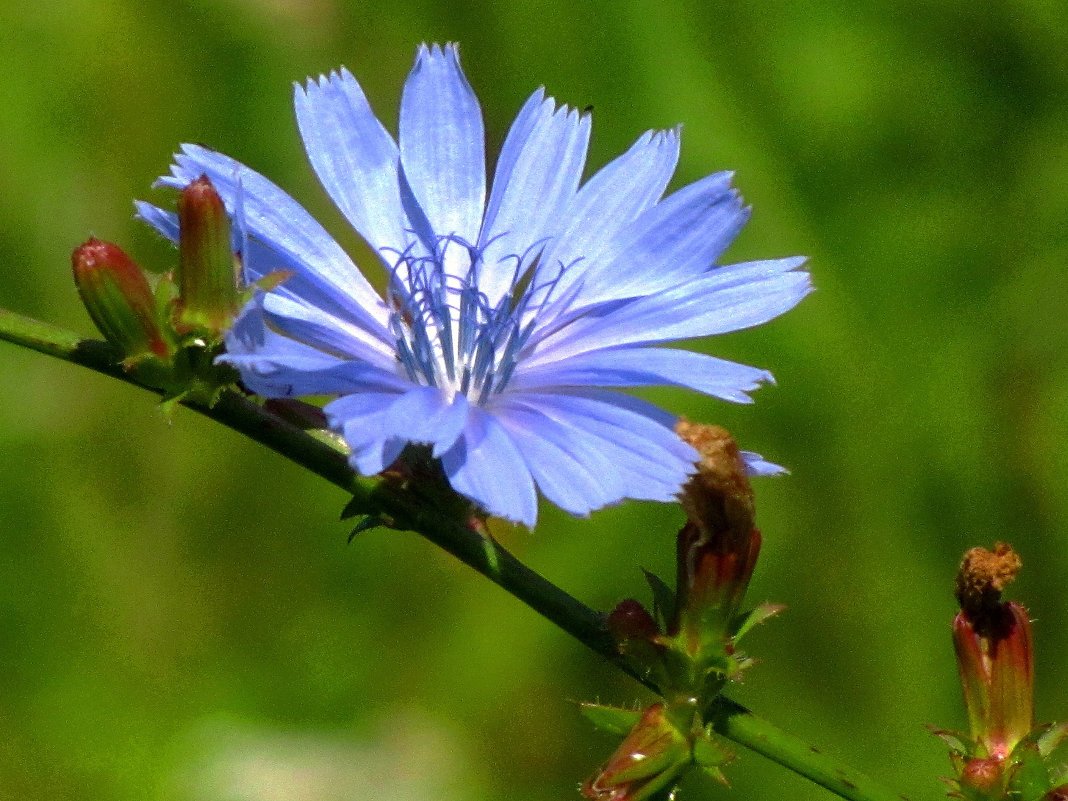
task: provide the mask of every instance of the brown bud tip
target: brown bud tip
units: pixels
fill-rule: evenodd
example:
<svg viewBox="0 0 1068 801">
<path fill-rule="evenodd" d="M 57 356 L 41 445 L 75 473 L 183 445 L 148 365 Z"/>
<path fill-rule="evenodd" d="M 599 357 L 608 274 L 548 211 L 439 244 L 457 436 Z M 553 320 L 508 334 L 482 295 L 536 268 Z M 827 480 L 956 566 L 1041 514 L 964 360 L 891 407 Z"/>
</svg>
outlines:
<svg viewBox="0 0 1068 801">
<path fill-rule="evenodd" d="M 1043 797 L 1043 801 L 1068 801 L 1068 784 L 1064 784 L 1051 790 Z"/>
<path fill-rule="evenodd" d="M 955 594 L 962 610 L 972 618 L 979 619 L 988 615 L 999 606 L 1001 595 L 1005 587 L 1014 580 L 1022 565 L 1021 560 L 1009 544 L 998 542 L 992 551 L 981 547 L 972 548 L 966 552 L 962 560 L 956 580 Z"/>
<path fill-rule="evenodd" d="M 204 211 L 211 209 L 222 214 L 226 214 L 223 201 L 206 174 L 202 175 L 188 184 L 181 192 L 179 202 L 181 206 L 196 205 L 205 205 Z"/>
<path fill-rule="evenodd" d="M 682 439 L 697 449 L 701 457 L 695 474 L 682 490 L 680 499 L 688 518 L 706 534 L 714 531 L 733 530 L 745 537 L 754 526 L 755 510 L 753 494 L 748 478 L 745 464 L 736 442 L 726 430 L 718 426 L 694 423 L 681 418 L 676 425 L 676 431 Z"/>
</svg>

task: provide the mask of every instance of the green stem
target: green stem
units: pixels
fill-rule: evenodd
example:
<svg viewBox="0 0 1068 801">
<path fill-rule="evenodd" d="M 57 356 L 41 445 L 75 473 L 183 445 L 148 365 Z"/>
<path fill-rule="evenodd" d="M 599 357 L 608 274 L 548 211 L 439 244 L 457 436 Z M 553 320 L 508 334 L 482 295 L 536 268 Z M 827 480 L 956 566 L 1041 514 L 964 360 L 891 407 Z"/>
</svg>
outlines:
<svg viewBox="0 0 1068 801">
<path fill-rule="evenodd" d="M 775 762 L 844 798 L 871 801 L 907 801 L 906 797 L 886 789 L 864 774 L 824 754 L 815 747 L 794 736 L 781 730 L 730 699 L 720 696 L 713 711 L 713 726 L 718 733 L 733 741 L 761 754 Z"/>
<path fill-rule="evenodd" d="M 424 508 L 377 478 L 362 477 L 353 472 L 341 447 L 319 439 L 271 413 L 238 393 L 227 391 L 211 409 L 195 401 L 184 401 L 186 406 L 255 440 L 351 494 L 359 510 L 368 515 L 383 515 L 395 519 L 481 573 L 560 628 L 654 691 L 655 687 L 626 664 L 604 625 L 604 617 L 532 570 L 495 541 L 463 523 Z M 717 707 L 716 728 L 719 733 L 851 801 L 901 801 L 901 797 L 881 787 L 867 777 L 834 761 L 743 708 L 725 699 Z M 0 339 L 82 366 L 154 392 L 117 364 L 120 356 L 108 343 L 84 339 L 68 331 L 0 308 Z"/>
</svg>

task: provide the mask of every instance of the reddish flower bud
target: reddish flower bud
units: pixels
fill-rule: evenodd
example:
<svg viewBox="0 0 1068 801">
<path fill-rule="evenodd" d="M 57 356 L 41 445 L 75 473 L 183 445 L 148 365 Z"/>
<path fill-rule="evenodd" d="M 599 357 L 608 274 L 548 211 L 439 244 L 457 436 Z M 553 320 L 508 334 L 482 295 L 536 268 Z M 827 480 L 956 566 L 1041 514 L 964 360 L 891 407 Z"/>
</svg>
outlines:
<svg viewBox="0 0 1068 801">
<path fill-rule="evenodd" d="M 229 218 L 222 200 L 209 179 L 202 175 L 182 191 L 178 201 L 179 231 L 179 267 L 176 275 L 179 295 L 176 321 L 179 329 L 218 335 L 229 328 L 239 308 L 240 302 L 236 263 L 232 248 Z"/>
<path fill-rule="evenodd" d="M 991 758 L 970 759 L 963 767 L 959 780 L 961 791 L 967 797 L 981 798 L 990 797 L 1000 797 L 998 790 L 1004 777 L 1004 763 L 1001 759 Z"/>
<path fill-rule="evenodd" d="M 658 703 L 649 707 L 597 775 L 586 782 L 581 789 L 584 796 L 593 801 L 640 801 L 648 798 L 673 783 L 692 762 L 691 746 L 687 737 L 669 718 L 664 703 Z"/>
<path fill-rule="evenodd" d="M 629 640 L 651 640 L 660 633 L 656 622 L 646 609 L 637 601 L 633 599 L 625 599 L 618 604 L 609 615 L 606 622 L 607 629 L 619 643 Z"/>
<path fill-rule="evenodd" d="M 125 358 L 131 362 L 147 356 L 168 360 L 172 354 L 172 349 L 159 323 L 157 304 L 144 274 L 137 264 L 118 246 L 95 238 L 91 238 L 72 252 L 72 264 L 74 279 L 79 294 L 91 318 L 106 339 L 120 348 Z"/>
<path fill-rule="evenodd" d="M 985 751 L 984 757 L 1005 760 L 1034 727 L 1033 710 L 1033 660 L 1031 627 L 1027 609 L 1015 602 L 1001 602 L 1000 591 L 1014 576 L 1020 565 L 1019 559 L 1009 546 L 999 543 L 993 552 L 974 548 L 966 554 L 957 581 L 957 594 L 962 608 L 954 620 L 953 639 L 973 738 Z"/>
</svg>

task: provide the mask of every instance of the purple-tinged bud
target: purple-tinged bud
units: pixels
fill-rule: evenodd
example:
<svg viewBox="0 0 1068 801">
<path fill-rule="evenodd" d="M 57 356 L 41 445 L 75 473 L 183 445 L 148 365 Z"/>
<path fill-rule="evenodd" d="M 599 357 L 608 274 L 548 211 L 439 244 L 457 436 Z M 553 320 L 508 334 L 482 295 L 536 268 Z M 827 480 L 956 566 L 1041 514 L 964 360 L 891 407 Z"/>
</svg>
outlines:
<svg viewBox="0 0 1068 801">
<path fill-rule="evenodd" d="M 688 737 L 670 720 L 665 704 L 658 703 L 649 707 L 599 772 L 581 787 L 582 794 L 593 801 L 641 801 L 647 799 L 675 782 L 693 762 L 691 746 Z"/>
<path fill-rule="evenodd" d="M 130 363 L 149 356 L 166 361 L 172 356 L 172 348 L 160 325 L 157 304 L 147 280 L 139 266 L 118 245 L 91 238 L 72 252 L 72 269 L 77 290 L 92 320 L 106 339 L 120 348 L 126 360 Z"/>
<path fill-rule="evenodd" d="M 953 637 L 972 737 L 986 753 L 977 755 L 999 760 L 1007 759 L 1015 747 L 1034 729 L 1033 708 L 1033 652 L 1030 620 L 1026 608 L 1015 602 L 1000 601 L 1001 591 L 1015 576 L 1020 566 L 1019 558 L 1008 545 L 999 542 L 993 551 L 975 547 L 966 553 L 957 578 L 957 596 L 962 608 L 953 623 Z"/>
<path fill-rule="evenodd" d="M 697 472 L 683 489 L 680 499 L 688 519 L 677 539 L 677 616 L 670 633 L 685 635 L 688 651 L 696 651 L 702 639 L 725 638 L 742 603 L 759 554 L 762 539 L 755 525 L 755 507 L 745 465 L 737 445 L 727 431 L 719 427 L 679 421 L 675 431 L 702 454 Z"/>
<path fill-rule="evenodd" d="M 618 642 L 622 643 L 629 640 L 651 640 L 660 634 L 657 624 L 651 615 L 636 599 L 624 599 L 612 611 L 607 618 L 606 625 L 608 630 Z"/>
<path fill-rule="evenodd" d="M 1065 784 L 1052 789 L 1043 797 L 1042 801 L 1068 801 L 1068 784 Z"/>
<path fill-rule="evenodd" d="M 176 323 L 179 330 L 219 335 L 230 327 L 240 307 L 237 266 L 232 249 L 230 223 L 223 201 L 208 178 L 203 175 L 186 186 L 178 199 L 179 233 L 179 266 L 176 275 L 179 293 Z"/>
</svg>

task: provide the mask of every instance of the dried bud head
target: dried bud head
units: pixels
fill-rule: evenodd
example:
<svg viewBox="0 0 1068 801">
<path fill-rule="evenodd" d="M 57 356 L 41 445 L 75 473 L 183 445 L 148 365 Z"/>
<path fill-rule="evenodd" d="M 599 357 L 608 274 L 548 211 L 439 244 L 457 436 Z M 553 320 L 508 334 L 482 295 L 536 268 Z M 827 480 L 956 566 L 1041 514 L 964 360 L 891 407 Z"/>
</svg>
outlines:
<svg viewBox="0 0 1068 801">
<path fill-rule="evenodd" d="M 696 473 L 683 488 L 680 499 L 688 518 L 706 535 L 712 532 L 731 531 L 745 537 L 754 526 L 755 516 L 755 504 L 744 461 L 737 445 L 729 432 L 718 426 L 694 423 L 681 418 L 676 425 L 676 431 L 682 439 L 697 449 L 701 456 Z"/>
<path fill-rule="evenodd" d="M 981 547 L 972 548 L 966 552 L 962 560 L 956 580 L 955 594 L 962 611 L 976 622 L 990 616 L 1000 609 L 1001 595 L 1006 586 L 1014 580 L 1022 565 L 1020 558 L 1008 544 L 998 541 L 992 551 Z"/>
</svg>

